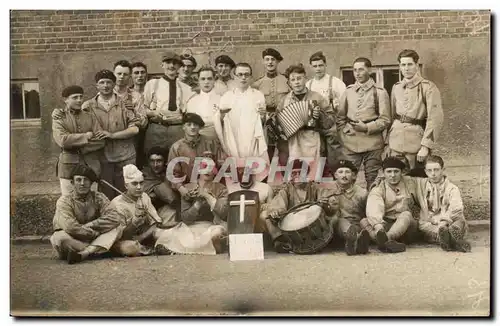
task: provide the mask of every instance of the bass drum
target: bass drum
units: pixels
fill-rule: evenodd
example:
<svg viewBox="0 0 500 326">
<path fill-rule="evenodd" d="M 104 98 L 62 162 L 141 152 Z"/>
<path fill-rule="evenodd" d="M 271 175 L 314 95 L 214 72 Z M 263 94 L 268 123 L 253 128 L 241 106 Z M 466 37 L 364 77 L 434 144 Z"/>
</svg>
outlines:
<svg viewBox="0 0 500 326">
<path fill-rule="evenodd" d="M 312 202 L 306 202 L 293 207 L 288 211 L 283 219 L 279 222 L 278 226 L 284 236 L 291 246 L 291 251 L 297 254 L 313 254 L 318 252 L 328 245 L 333 238 L 334 230 L 332 223 L 326 219 L 326 215 L 323 209 L 319 204 Z"/>
</svg>

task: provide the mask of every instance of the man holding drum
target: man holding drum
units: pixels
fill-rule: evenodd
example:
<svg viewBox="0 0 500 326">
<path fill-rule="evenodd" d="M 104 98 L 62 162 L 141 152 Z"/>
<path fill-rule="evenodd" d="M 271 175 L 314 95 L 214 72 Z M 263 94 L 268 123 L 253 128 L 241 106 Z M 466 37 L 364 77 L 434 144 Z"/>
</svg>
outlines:
<svg viewBox="0 0 500 326">
<path fill-rule="evenodd" d="M 332 191 L 329 189 L 319 187 L 317 183 L 307 181 L 306 175 L 310 172 L 310 168 L 306 162 L 299 160 L 294 160 L 292 166 L 290 180 L 276 195 L 272 200 L 268 206 L 268 211 L 269 217 L 276 226 L 289 215 L 288 213 L 293 213 L 293 208 L 300 204 L 309 203 L 314 205 L 314 213 L 321 211 L 319 216 L 314 216 L 309 212 L 299 215 L 294 215 L 287 224 L 293 224 L 299 228 L 298 225 L 307 225 L 308 221 L 323 216 L 326 222 L 327 234 L 322 234 L 316 237 L 317 241 L 309 243 L 296 243 L 284 234 L 282 234 L 275 239 L 274 247 L 277 252 L 285 252 L 292 251 L 303 254 L 306 253 L 315 253 L 330 242 L 333 237 L 333 226 L 336 222 L 333 217 L 338 208 L 338 205 Z"/>
</svg>

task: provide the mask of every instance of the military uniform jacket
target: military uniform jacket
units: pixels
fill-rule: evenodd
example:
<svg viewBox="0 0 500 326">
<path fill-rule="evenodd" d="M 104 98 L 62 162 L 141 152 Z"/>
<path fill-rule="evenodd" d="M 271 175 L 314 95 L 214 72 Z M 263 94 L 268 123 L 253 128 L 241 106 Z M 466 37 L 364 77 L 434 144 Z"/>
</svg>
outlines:
<svg viewBox="0 0 500 326">
<path fill-rule="evenodd" d="M 269 77 L 265 75 L 257 80 L 253 83 L 252 87 L 259 90 L 263 93 L 265 97 L 265 101 L 268 111 L 274 111 L 284 96 L 289 93 L 291 89 L 289 88 L 286 77 L 278 73 L 275 77 Z"/>
<path fill-rule="evenodd" d="M 434 83 L 421 77 L 418 73 L 409 81 L 404 80 L 395 84 L 392 90 L 391 97 L 391 114 L 394 121 L 389 132 L 388 138 L 388 142 L 391 149 L 399 152 L 416 154 L 423 145 L 433 150 L 441 131 L 444 118 L 440 92 Z M 425 129 L 422 125 L 413 124 L 396 119 L 396 115 L 413 119 L 426 120 L 425 125 Z"/>
<path fill-rule="evenodd" d="M 99 158 L 102 149 L 105 145 L 105 140 L 88 140 L 85 134 L 89 132 L 95 133 L 101 129 L 95 117 L 88 108 L 77 111 L 67 109 L 63 109 L 64 115 L 61 119 L 53 119 L 52 124 L 52 132 L 53 138 L 56 143 L 61 149 L 57 165 L 57 175 L 59 178 L 70 179 L 72 170 L 76 165 L 81 164 L 87 165 L 92 168 L 98 176 L 100 173 L 100 167 Z"/>
<path fill-rule="evenodd" d="M 385 89 L 376 85 L 371 77 L 366 83 L 362 84 L 356 83 L 348 86 L 346 90 L 341 97 L 339 107 L 337 119 L 337 128 L 343 146 L 349 150 L 356 153 L 362 153 L 384 148 L 384 144 L 383 131 L 388 128 L 391 122 L 391 112 L 389 96 Z M 366 123 L 368 130 L 364 132 L 355 131 L 349 121 L 362 121 Z"/>
</svg>

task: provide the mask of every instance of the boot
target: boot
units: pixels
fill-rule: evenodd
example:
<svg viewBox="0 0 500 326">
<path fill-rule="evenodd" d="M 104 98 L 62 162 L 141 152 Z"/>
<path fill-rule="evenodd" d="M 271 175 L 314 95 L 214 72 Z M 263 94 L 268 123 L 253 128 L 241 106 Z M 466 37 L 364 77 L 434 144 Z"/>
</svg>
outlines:
<svg viewBox="0 0 500 326">
<path fill-rule="evenodd" d="M 445 251 L 450 251 L 451 249 L 451 239 L 448 227 L 444 226 L 441 226 L 438 230 L 438 235 L 439 241 L 441 248 Z"/>
<path fill-rule="evenodd" d="M 363 229 L 357 236 L 356 245 L 356 253 L 359 254 L 367 254 L 369 251 L 370 238 L 369 233 L 367 230 Z"/>
<path fill-rule="evenodd" d="M 383 229 L 380 229 L 376 234 L 376 242 L 379 250 L 381 251 L 385 251 L 385 245 L 389 240 L 386 233 Z"/>
<path fill-rule="evenodd" d="M 347 254 L 347 255 L 351 256 L 356 254 L 356 247 L 357 233 L 356 228 L 354 225 L 350 225 L 348 229 L 345 233 L 345 250 Z"/>
<path fill-rule="evenodd" d="M 390 253 L 395 253 L 404 252 L 406 249 L 406 247 L 404 243 L 401 243 L 394 240 L 390 240 L 386 242 L 385 247 L 385 252 Z"/>
<path fill-rule="evenodd" d="M 457 251 L 464 252 L 470 252 L 471 250 L 471 244 L 463 239 L 463 232 L 462 232 L 457 228 L 451 227 L 449 228 L 449 232 L 451 239 L 451 248 Z"/>
<path fill-rule="evenodd" d="M 81 254 L 73 250 L 69 249 L 67 255 L 67 263 L 70 264 L 81 263 L 79 262 L 83 261 L 83 258 Z"/>
<path fill-rule="evenodd" d="M 156 255 L 175 255 L 175 253 L 170 250 L 163 245 L 161 244 L 157 244 L 154 249 Z"/>
<path fill-rule="evenodd" d="M 289 243 L 285 241 L 284 240 L 283 236 L 280 236 L 274 240 L 273 245 L 274 248 L 277 253 L 289 253 L 291 250 L 292 249 Z"/>
</svg>

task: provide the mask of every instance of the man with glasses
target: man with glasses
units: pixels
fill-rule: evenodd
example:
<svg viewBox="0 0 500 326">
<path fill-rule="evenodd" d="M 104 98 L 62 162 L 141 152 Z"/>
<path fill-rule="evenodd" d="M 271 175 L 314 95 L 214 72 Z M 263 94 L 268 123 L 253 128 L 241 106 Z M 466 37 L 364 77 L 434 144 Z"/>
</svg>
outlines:
<svg viewBox="0 0 500 326">
<path fill-rule="evenodd" d="M 249 157 L 260 157 L 269 163 L 269 158 L 267 152 L 267 145 L 263 128 L 263 122 L 265 122 L 266 109 L 265 98 L 262 92 L 251 87 L 252 75 L 252 67 L 247 63 L 240 63 L 236 65 L 235 72 L 238 87 L 232 90 L 228 91 L 222 96 L 219 107 L 214 118 L 214 124 L 217 134 L 225 153 L 229 156 L 239 159 L 243 159 Z M 257 181 L 262 181 L 265 176 L 259 175 Z"/>
</svg>

